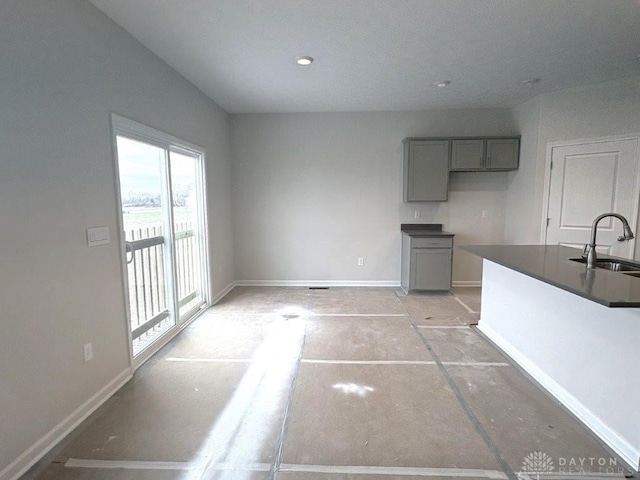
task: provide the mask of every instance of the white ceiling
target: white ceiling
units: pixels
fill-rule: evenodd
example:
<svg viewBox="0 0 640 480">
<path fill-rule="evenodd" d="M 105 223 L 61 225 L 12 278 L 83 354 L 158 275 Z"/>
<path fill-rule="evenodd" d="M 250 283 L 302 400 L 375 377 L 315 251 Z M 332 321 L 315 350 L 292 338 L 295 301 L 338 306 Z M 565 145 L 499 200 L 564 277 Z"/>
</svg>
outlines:
<svg viewBox="0 0 640 480">
<path fill-rule="evenodd" d="M 640 74 L 640 0 L 89 0 L 230 113 L 401 110 L 448 108 L 510 107 L 543 92 Z M 295 56 L 311 55 L 317 60 L 310 68 L 294 65 Z M 541 77 L 543 82 L 529 88 L 520 84 L 524 77 Z M 447 88 L 435 88 L 433 82 L 444 79 L 452 80 Z"/>
</svg>

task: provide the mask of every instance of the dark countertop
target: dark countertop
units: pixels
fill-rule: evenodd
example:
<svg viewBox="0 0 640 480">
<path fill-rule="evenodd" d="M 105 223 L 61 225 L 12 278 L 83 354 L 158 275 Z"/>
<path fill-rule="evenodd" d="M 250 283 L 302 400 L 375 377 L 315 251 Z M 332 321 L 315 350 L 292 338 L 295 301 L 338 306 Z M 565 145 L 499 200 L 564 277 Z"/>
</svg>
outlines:
<svg viewBox="0 0 640 480">
<path fill-rule="evenodd" d="M 401 224 L 401 232 L 406 234 L 410 236 L 421 237 L 453 237 L 455 234 L 448 232 L 442 230 L 442 224 Z"/>
<path fill-rule="evenodd" d="M 464 250 L 511 269 L 608 307 L 640 307 L 640 278 L 598 268 L 587 270 L 586 265 L 569 260 L 581 256 L 581 250 L 562 246 L 536 245 L 472 245 L 459 247 Z M 599 259 L 611 258 L 626 261 L 630 260 L 611 256 L 599 255 Z"/>
</svg>

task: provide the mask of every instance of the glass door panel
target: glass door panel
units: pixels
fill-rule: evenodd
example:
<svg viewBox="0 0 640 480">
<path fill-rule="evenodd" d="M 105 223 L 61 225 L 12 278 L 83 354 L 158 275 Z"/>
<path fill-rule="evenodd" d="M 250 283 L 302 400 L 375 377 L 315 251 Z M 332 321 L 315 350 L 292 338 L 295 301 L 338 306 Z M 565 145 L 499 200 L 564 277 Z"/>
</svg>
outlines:
<svg viewBox="0 0 640 480">
<path fill-rule="evenodd" d="M 128 302 L 133 351 L 134 357 L 155 342 L 175 325 L 175 316 L 171 307 L 174 303 L 171 285 L 171 252 L 166 248 L 165 233 L 169 231 L 166 227 L 168 223 L 167 206 L 169 197 L 166 187 L 166 150 L 158 147 L 117 135 L 118 164 L 123 225 L 126 245 L 127 265 Z"/>
<path fill-rule="evenodd" d="M 193 315 L 205 303 L 206 279 L 204 268 L 205 263 L 204 240 L 204 215 L 202 210 L 203 200 L 201 177 L 201 156 L 170 151 L 170 169 L 173 215 L 173 224 L 176 278 L 176 285 L 178 296 L 179 321 L 183 321 Z"/>
<path fill-rule="evenodd" d="M 127 313 L 132 339 L 133 364 L 139 366 L 172 337 L 184 325 L 208 305 L 208 259 L 206 229 L 204 161 L 204 150 L 172 136 L 116 115 L 111 115 L 116 152 L 124 246 L 123 251 L 126 255 L 125 283 Z"/>
</svg>

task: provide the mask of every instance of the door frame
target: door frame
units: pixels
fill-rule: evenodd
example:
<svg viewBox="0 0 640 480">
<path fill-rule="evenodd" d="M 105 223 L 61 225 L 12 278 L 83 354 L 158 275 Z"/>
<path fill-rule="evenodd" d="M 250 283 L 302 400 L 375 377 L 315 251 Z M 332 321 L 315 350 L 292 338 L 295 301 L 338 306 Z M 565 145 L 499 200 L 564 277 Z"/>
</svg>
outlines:
<svg viewBox="0 0 640 480">
<path fill-rule="evenodd" d="M 169 331 L 150 347 L 143 350 L 138 356 L 134 358 L 132 342 L 130 303 L 128 297 L 129 287 L 128 280 L 125 243 L 124 220 L 122 212 L 121 190 L 118 159 L 117 136 L 121 135 L 131 139 L 150 144 L 170 152 L 183 153 L 200 156 L 200 175 L 197 181 L 201 183 L 201 212 L 199 216 L 202 239 L 201 250 L 209 261 L 210 250 L 208 228 L 206 176 L 206 152 L 204 148 L 148 126 L 111 112 L 110 121 L 115 192 L 117 225 L 118 229 L 117 235 L 120 253 L 120 271 L 122 282 L 122 292 L 125 309 L 125 325 L 127 333 L 127 338 L 130 366 L 134 371 L 143 364 L 194 320 L 199 314 L 198 312 L 182 323 L 179 322 L 179 309 L 176 307 L 176 323 Z M 203 285 L 202 292 L 205 308 L 200 309 L 202 313 L 211 303 L 211 262 L 206 260 L 203 270 Z M 175 257 L 172 253 L 171 260 L 175 268 Z M 173 292 L 174 298 L 177 293 Z"/>
<path fill-rule="evenodd" d="M 546 147 L 543 194 L 542 216 L 540 226 L 540 244 L 546 245 L 547 229 L 547 220 L 549 213 L 549 201 L 552 169 L 551 165 L 554 148 L 556 148 L 586 144 L 606 143 L 614 141 L 636 140 L 638 147 L 636 151 L 636 181 L 635 179 L 636 189 L 635 208 L 638 213 L 637 218 L 628 220 L 637 228 L 640 224 L 640 196 L 638 190 L 638 186 L 640 186 L 640 133 L 616 135 L 601 137 L 577 139 L 564 141 L 549 142 Z M 632 250 L 635 258 L 638 246 L 634 238 Z"/>
</svg>

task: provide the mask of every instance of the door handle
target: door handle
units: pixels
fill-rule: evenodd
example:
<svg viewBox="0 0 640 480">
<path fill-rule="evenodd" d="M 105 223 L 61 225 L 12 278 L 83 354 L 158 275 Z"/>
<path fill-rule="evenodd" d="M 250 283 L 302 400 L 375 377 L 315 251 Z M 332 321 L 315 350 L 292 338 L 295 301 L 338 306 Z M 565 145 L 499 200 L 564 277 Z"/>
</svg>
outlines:
<svg viewBox="0 0 640 480">
<path fill-rule="evenodd" d="M 135 258 L 135 251 L 132 244 L 129 242 L 125 242 L 125 256 L 126 264 L 129 264 L 133 262 Z M 126 258 L 126 257 L 128 253 L 132 253 L 130 259 Z"/>
</svg>

